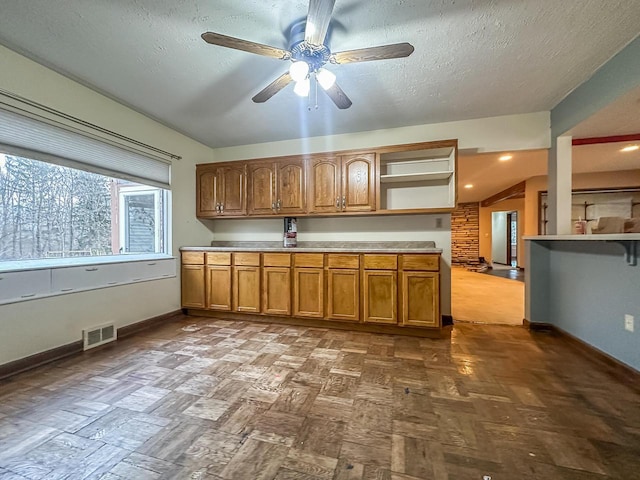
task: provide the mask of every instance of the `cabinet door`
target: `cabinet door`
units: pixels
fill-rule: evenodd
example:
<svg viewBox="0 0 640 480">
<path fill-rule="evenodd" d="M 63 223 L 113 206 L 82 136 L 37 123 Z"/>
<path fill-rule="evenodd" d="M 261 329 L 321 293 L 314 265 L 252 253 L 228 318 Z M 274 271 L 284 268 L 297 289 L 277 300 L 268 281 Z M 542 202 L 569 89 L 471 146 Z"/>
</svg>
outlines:
<svg viewBox="0 0 640 480">
<path fill-rule="evenodd" d="M 304 161 L 292 159 L 279 163 L 277 171 L 277 198 L 276 203 L 277 209 L 277 213 L 289 215 L 306 212 L 306 183 L 305 176 Z"/>
<path fill-rule="evenodd" d="M 181 303 L 183 308 L 205 308 L 205 265 L 183 265 L 181 269 Z"/>
<path fill-rule="evenodd" d="M 343 269 L 327 269 L 328 278 L 327 287 L 327 318 L 330 319 L 354 321 L 359 321 L 359 270 Z"/>
<path fill-rule="evenodd" d="M 219 180 L 217 186 L 217 201 L 222 205 L 221 214 L 228 216 L 235 216 L 246 215 L 246 166 L 244 164 L 236 166 L 230 166 L 219 168 Z"/>
<path fill-rule="evenodd" d="M 340 167 L 339 160 L 335 157 L 317 157 L 310 160 L 309 177 L 309 198 L 308 202 L 309 212 L 313 213 L 322 212 L 336 212 L 341 210 L 340 173 Z"/>
<path fill-rule="evenodd" d="M 208 167 L 197 167 L 196 174 L 196 215 L 199 217 L 212 217 L 218 214 L 216 207 L 218 201 L 216 199 L 217 191 L 217 168 Z"/>
<path fill-rule="evenodd" d="M 260 268 L 255 266 L 235 266 L 233 272 L 233 310 L 237 312 L 243 312 L 260 313 Z"/>
<path fill-rule="evenodd" d="M 275 164 L 271 163 L 262 163 L 252 164 L 250 163 L 248 167 L 248 215 L 271 215 L 276 213 L 275 206 L 276 198 L 275 189 L 276 185 L 275 178 Z"/>
<path fill-rule="evenodd" d="M 263 267 L 262 290 L 262 312 L 266 314 L 277 315 L 291 315 L 291 269 L 282 267 Z"/>
<path fill-rule="evenodd" d="M 370 211 L 375 210 L 375 154 L 363 154 L 365 155 L 347 156 L 342 157 L 342 206 L 343 211 Z"/>
<path fill-rule="evenodd" d="M 383 270 L 363 270 L 363 322 L 368 323 L 397 324 L 397 274 L 395 271 Z"/>
<path fill-rule="evenodd" d="M 403 271 L 402 276 L 400 296 L 402 299 L 401 320 L 403 325 L 409 326 L 430 327 L 440 327 L 439 300 L 439 274 L 434 272 L 408 271 Z"/>
<path fill-rule="evenodd" d="M 303 317 L 323 318 L 324 314 L 324 272 L 322 268 L 294 268 L 294 300 L 293 315 Z"/>
<path fill-rule="evenodd" d="M 214 310 L 227 311 L 231 310 L 231 266 L 209 266 L 206 267 L 206 283 L 207 301 L 206 308 Z"/>
</svg>

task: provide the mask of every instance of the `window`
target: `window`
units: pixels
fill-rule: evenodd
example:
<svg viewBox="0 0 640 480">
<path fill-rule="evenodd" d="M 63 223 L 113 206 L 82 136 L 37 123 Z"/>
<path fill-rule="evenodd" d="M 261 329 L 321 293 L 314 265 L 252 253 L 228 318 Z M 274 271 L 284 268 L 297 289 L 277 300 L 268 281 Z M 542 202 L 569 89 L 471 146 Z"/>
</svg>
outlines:
<svg viewBox="0 0 640 480">
<path fill-rule="evenodd" d="M 0 153 L 0 261 L 28 260 L 90 256 L 145 253 L 168 253 L 167 226 L 168 191 L 163 189 L 56 164 Z"/>
</svg>

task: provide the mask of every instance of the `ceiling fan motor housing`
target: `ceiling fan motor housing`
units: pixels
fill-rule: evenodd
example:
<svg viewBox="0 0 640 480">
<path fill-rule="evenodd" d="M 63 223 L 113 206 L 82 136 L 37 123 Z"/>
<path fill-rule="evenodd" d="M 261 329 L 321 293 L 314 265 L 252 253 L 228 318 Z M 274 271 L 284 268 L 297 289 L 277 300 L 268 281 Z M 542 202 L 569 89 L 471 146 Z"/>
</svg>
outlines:
<svg viewBox="0 0 640 480">
<path fill-rule="evenodd" d="M 329 48 L 325 45 L 314 45 L 305 41 L 305 34 L 306 18 L 292 25 L 290 32 L 290 38 L 289 49 L 291 53 L 292 60 L 297 61 L 305 61 L 309 66 L 310 71 L 316 71 L 329 61 L 331 54 Z"/>
</svg>

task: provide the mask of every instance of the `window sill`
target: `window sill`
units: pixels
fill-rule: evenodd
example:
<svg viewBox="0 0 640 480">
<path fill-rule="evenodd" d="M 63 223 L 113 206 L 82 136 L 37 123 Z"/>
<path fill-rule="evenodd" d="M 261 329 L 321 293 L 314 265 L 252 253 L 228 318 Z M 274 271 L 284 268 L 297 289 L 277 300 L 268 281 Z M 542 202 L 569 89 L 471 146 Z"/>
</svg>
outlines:
<svg viewBox="0 0 640 480">
<path fill-rule="evenodd" d="M 0 305 L 98 289 L 176 277 L 176 258 L 169 255 L 159 254 L 145 254 L 143 255 L 124 255 L 97 257 L 66 258 L 16 262 L 5 262 L 0 268 Z"/>
<path fill-rule="evenodd" d="M 7 273 L 12 272 L 62 268 L 80 266 L 85 266 L 124 263 L 140 261 L 146 261 L 172 259 L 177 258 L 170 255 L 153 253 L 155 254 L 131 254 L 96 256 L 53 258 L 0 262 L 0 273 Z"/>
</svg>

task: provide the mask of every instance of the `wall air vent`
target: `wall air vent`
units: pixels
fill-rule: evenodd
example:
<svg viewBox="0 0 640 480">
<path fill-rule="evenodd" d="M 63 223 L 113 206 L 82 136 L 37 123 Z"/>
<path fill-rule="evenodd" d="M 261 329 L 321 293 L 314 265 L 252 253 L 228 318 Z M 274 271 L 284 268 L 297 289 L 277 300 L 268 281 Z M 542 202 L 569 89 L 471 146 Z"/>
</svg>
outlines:
<svg viewBox="0 0 640 480">
<path fill-rule="evenodd" d="M 114 324 L 108 324 L 94 327 L 89 329 L 83 330 L 83 349 L 86 350 L 114 341 L 117 337 L 117 331 Z"/>
</svg>

